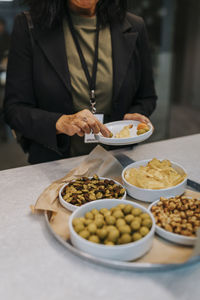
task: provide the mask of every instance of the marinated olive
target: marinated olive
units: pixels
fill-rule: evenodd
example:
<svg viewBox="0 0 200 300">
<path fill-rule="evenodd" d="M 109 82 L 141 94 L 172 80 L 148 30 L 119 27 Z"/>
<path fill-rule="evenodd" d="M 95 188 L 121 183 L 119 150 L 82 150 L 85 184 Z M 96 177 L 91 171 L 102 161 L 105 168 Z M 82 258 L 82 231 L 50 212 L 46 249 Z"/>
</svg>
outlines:
<svg viewBox="0 0 200 300">
<path fill-rule="evenodd" d="M 134 217 L 132 214 L 129 214 L 125 216 L 125 220 L 127 224 L 129 224 L 133 221 Z"/>
<path fill-rule="evenodd" d="M 96 209 L 92 209 L 91 212 L 94 216 L 95 215 L 99 214 L 99 211 Z"/>
<path fill-rule="evenodd" d="M 82 238 L 87 239 L 89 238 L 90 234 L 88 230 L 85 229 L 81 231 L 80 230 L 79 234 Z"/>
<path fill-rule="evenodd" d="M 94 220 L 92 219 L 94 219 L 94 215 L 90 212 L 88 212 L 85 214 L 85 218 L 88 219 Z"/>
<path fill-rule="evenodd" d="M 118 228 L 121 234 L 122 233 L 131 233 L 131 229 L 129 225 L 121 225 L 123 226 L 119 226 L 119 228 Z"/>
<path fill-rule="evenodd" d="M 102 228 L 105 223 L 103 219 L 99 218 L 97 219 L 95 219 L 95 223 L 97 227 L 98 228 Z"/>
<path fill-rule="evenodd" d="M 115 230 L 110 231 L 108 235 L 107 240 L 111 241 L 112 242 L 116 242 L 116 241 L 119 237 L 120 234 L 118 230 L 117 229 L 113 229 Z"/>
<path fill-rule="evenodd" d="M 106 218 L 106 223 L 109 225 L 114 225 L 116 221 L 116 218 L 113 216 L 106 216 L 105 220 Z"/>
<path fill-rule="evenodd" d="M 98 236 L 96 235 L 91 235 L 88 240 L 95 243 L 100 243 L 100 240 Z"/>
<path fill-rule="evenodd" d="M 149 229 L 147 227 L 143 226 L 140 228 L 140 232 L 142 236 L 146 236 L 149 232 Z"/>
<path fill-rule="evenodd" d="M 105 240 L 104 244 L 108 246 L 114 246 L 115 244 L 111 241 Z"/>
<path fill-rule="evenodd" d="M 102 240 L 106 238 L 108 234 L 108 230 L 105 228 L 101 228 L 103 229 L 98 229 L 97 232 L 98 237 Z"/>
<path fill-rule="evenodd" d="M 85 225 L 87 226 L 94 221 L 90 219 L 85 219 L 84 222 Z"/>
<path fill-rule="evenodd" d="M 84 227 L 83 223 L 80 223 L 76 225 L 75 226 L 74 228 L 77 233 L 78 233 L 83 230 L 84 230 L 85 227 Z"/>
<path fill-rule="evenodd" d="M 131 224 L 131 227 L 133 231 L 137 231 L 140 227 L 140 222 L 133 220 Z"/>
<path fill-rule="evenodd" d="M 141 239 L 142 237 L 142 236 L 139 232 L 135 232 L 132 236 L 133 241 L 136 241 Z"/>
<path fill-rule="evenodd" d="M 122 244 L 130 243 L 132 240 L 131 235 L 127 233 L 126 233 L 122 234 L 122 236 L 120 238 L 119 243 Z"/>
<path fill-rule="evenodd" d="M 113 215 L 116 219 L 121 218 L 124 216 L 123 212 L 119 209 L 120 210 L 115 210 L 112 215 Z"/>
<path fill-rule="evenodd" d="M 143 211 L 139 208 L 133 208 L 131 211 L 132 215 L 135 216 L 139 216 L 142 212 Z"/>
<path fill-rule="evenodd" d="M 90 223 L 92 224 L 89 224 L 87 228 L 90 233 L 92 234 L 96 233 L 97 229 L 97 227 L 95 223 Z"/>
<path fill-rule="evenodd" d="M 129 204 L 125 205 L 125 207 L 123 209 L 123 211 L 125 215 L 130 214 L 133 208 L 134 207 L 130 204 Z"/>
<path fill-rule="evenodd" d="M 118 227 L 124 225 L 126 225 L 126 223 L 124 219 L 120 218 L 116 220 L 116 226 Z"/>
<path fill-rule="evenodd" d="M 152 226 L 152 220 L 149 218 L 145 218 L 142 222 L 142 226 L 148 227 L 150 229 Z"/>
</svg>

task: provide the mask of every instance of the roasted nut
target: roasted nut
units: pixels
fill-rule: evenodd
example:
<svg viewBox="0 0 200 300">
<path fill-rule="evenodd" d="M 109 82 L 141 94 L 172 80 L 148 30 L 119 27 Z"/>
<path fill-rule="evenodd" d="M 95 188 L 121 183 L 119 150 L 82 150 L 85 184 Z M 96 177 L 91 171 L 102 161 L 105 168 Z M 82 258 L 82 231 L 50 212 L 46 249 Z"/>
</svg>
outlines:
<svg viewBox="0 0 200 300">
<path fill-rule="evenodd" d="M 95 174 L 92 178 L 84 177 L 75 180 L 68 183 L 68 185 L 63 189 L 62 196 L 65 201 L 76 206 L 80 206 L 85 203 L 96 200 L 106 198 L 122 198 L 125 192 L 125 189 L 121 187 L 123 186 L 117 184 L 112 180 L 105 179 L 105 180 L 101 179 L 96 175 Z"/>
<path fill-rule="evenodd" d="M 186 236 L 195 236 L 197 230 L 200 225 L 200 201 L 195 198 L 188 198 L 185 196 L 178 196 L 168 199 L 161 197 L 156 206 L 151 207 L 151 211 L 153 214 L 157 225 L 165 229 L 165 230 Z"/>
</svg>

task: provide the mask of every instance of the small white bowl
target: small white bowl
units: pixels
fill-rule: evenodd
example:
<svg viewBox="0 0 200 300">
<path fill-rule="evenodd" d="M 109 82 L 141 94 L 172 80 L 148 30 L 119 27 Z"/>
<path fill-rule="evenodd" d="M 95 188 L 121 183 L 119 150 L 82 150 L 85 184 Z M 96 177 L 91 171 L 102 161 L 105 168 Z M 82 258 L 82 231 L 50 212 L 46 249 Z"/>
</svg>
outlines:
<svg viewBox="0 0 200 300">
<path fill-rule="evenodd" d="M 195 237 L 190 237 L 174 233 L 172 233 L 162 228 L 155 224 L 156 228 L 156 232 L 157 234 L 165 239 L 178 244 L 183 245 L 190 246 L 195 244 L 197 240 L 197 238 Z M 157 200 L 151 204 L 148 209 L 151 213 L 151 208 L 156 205 L 161 200 Z"/>
<path fill-rule="evenodd" d="M 183 194 L 187 183 L 187 177 L 180 183 L 178 185 L 163 189 L 145 189 L 137 187 L 129 183 L 125 178 L 125 173 L 128 169 L 133 168 L 138 168 L 141 166 L 146 166 L 151 159 L 147 159 L 149 160 L 144 160 L 133 163 L 129 165 L 124 169 L 122 173 L 122 177 L 123 183 L 126 189 L 128 194 L 135 199 L 147 202 L 152 202 L 160 198 L 160 197 L 164 197 L 175 196 Z M 178 173 L 182 174 L 186 173 L 185 169 L 177 163 L 170 161 L 172 166 Z M 164 159 L 158 159 L 162 161 Z"/>
<path fill-rule="evenodd" d="M 76 206 L 67 202 L 63 199 L 62 194 L 63 190 L 69 183 L 66 184 L 65 183 L 59 191 L 59 200 L 61 205 L 71 211 L 75 211 L 78 207 L 79 206 Z M 99 179 L 103 180 L 107 179 L 108 180 L 112 180 L 117 184 L 121 186 L 123 189 L 124 187 L 124 186 L 118 182 L 114 180 L 109 178 L 99 177 Z M 120 199 L 126 199 L 126 190 L 122 198 Z M 98 200 L 94 200 L 92 201 L 97 201 L 102 200 L 100 199 Z M 91 179 L 93 177 L 87 177 Z M 84 203 L 83 205 L 85 205 Z"/>
<path fill-rule="evenodd" d="M 152 214 L 149 211 L 149 210 L 138 204 L 131 201 L 116 199 L 104 199 L 100 200 L 86 204 L 74 211 L 69 220 L 69 224 L 70 236 L 72 244 L 77 248 L 96 257 L 106 258 L 112 260 L 126 261 L 135 260 L 142 256 L 149 251 L 152 246 L 155 229 L 155 221 Z M 119 204 L 130 204 L 135 207 L 139 208 L 144 212 L 149 214 L 152 220 L 152 227 L 149 233 L 139 241 L 128 243 L 129 244 L 110 246 L 106 245 L 96 244 L 85 239 L 81 237 L 77 234 L 73 228 L 72 221 L 75 218 L 83 217 L 86 212 L 90 211 L 94 208 L 99 210 L 102 208 L 106 208 L 110 209 L 110 208 L 118 205 Z"/>
</svg>

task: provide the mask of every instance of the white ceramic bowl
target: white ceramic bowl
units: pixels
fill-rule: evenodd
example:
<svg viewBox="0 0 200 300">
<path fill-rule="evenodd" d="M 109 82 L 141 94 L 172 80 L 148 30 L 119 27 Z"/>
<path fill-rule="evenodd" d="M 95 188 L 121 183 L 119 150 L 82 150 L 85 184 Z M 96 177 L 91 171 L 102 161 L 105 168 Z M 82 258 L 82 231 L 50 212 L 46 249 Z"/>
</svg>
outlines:
<svg viewBox="0 0 200 300">
<path fill-rule="evenodd" d="M 148 125 L 150 129 L 149 131 L 143 134 L 139 135 L 137 135 L 137 125 L 142 122 L 137 121 L 127 120 L 121 120 L 123 121 L 118 121 L 107 123 L 105 125 L 114 135 L 121 131 L 123 127 L 129 125 L 133 125 L 133 126 L 130 130 L 130 135 L 132 135 L 128 138 L 117 138 L 111 137 L 113 138 L 107 138 L 105 137 L 100 133 L 94 136 L 100 143 L 107 145 L 118 146 L 125 145 L 129 145 L 142 142 L 147 139 L 151 136 L 153 132 L 153 128 L 151 124 L 149 123 Z"/>
<path fill-rule="evenodd" d="M 165 239 L 178 244 L 183 245 L 192 246 L 190 245 L 195 245 L 197 238 L 195 237 L 191 237 L 180 235 L 181 234 L 172 233 L 162 228 L 155 224 L 156 228 L 156 232 L 157 234 Z M 148 209 L 149 209 L 150 213 L 151 211 L 152 206 L 158 205 L 157 204 L 157 203 L 161 200 L 157 200 L 151 204 Z"/>
<path fill-rule="evenodd" d="M 160 197 L 164 197 L 175 196 L 183 194 L 187 183 L 187 175 L 186 177 L 182 182 L 175 186 L 170 187 L 165 189 L 145 189 L 137 187 L 129 183 L 125 178 L 125 173 L 128 169 L 133 168 L 138 168 L 141 166 L 146 166 L 148 162 L 152 160 L 153 159 L 147 159 L 149 160 L 144 160 L 133 163 L 129 165 L 124 169 L 122 173 L 122 177 L 123 183 L 126 189 L 128 194 L 135 199 L 147 202 L 152 202 L 160 198 Z M 176 163 L 171 161 L 172 166 L 177 172 L 181 174 L 186 173 L 185 169 L 183 167 Z M 164 159 L 158 159 L 162 161 Z"/>
<path fill-rule="evenodd" d="M 62 194 L 63 190 L 69 183 L 66 184 L 65 183 L 59 191 L 59 200 L 61 205 L 71 211 L 75 211 L 78 207 L 79 206 L 76 206 L 67 202 L 63 199 Z M 124 188 L 123 185 L 116 181 L 112 179 L 103 177 L 99 177 L 99 179 L 106 180 L 104 179 L 113 180 L 116 184 L 120 185 L 123 189 Z M 122 198 L 120 199 L 126 199 L 126 190 Z M 100 201 L 98 200 L 93 200 L 96 201 Z M 89 177 L 90 179 L 93 177 Z M 83 205 L 85 205 L 84 203 Z"/>
<path fill-rule="evenodd" d="M 135 260 L 143 255 L 149 251 L 152 246 L 153 239 L 155 230 L 155 222 L 152 214 L 147 209 L 140 205 L 131 201 L 116 199 L 104 199 L 100 200 L 86 204 L 74 211 L 69 220 L 70 237 L 73 245 L 77 248 L 96 257 L 104 258 L 112 260 L 126 261 Z M 130 204 L 137 208 L 141 208 L 142 211 L 149 214 L 152 220 L 152 227 L 149 233 L 139 241 L 134 242 L 122 245 L 111 246 L 105 245 L 96 244 L 84 239 L 77 234 L 73 228 L 72 221 L 74 218 L 83 217 L 86 212 L 90 211 L 94 208 L 99 210 L 102 208 L 106 208 L 110 209 L 110 208 L 118 205 L 119 204 Z"/>
</svg>

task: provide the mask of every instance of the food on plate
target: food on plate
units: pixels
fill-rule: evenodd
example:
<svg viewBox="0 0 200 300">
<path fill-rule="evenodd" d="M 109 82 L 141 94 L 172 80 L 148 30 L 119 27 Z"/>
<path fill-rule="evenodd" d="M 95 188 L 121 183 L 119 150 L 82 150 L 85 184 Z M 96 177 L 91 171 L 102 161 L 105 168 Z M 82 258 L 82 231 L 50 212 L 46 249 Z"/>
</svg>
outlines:
<svg viewBox="0 0 200 300">
<path fill-rule="evenodd" d="M 161 197 L 159 202 L 155 205 L 151 207 L 151 211 L 153 214 L 157 225 L 162 228 L 170 232 L 182 235 L 191 237 L 195 237 L 198 229 L 200 226 L 200 201 L 195 198 L 190 198 L 183 196 L 178 196 L 167 199 L 168 198 Z"/>
<path fill-rule="evenodd" d="M 115 138 L 129 138 L 131 136 L 130 133 L 130 129 L 134 127 L 133 126 L 131 123 L 130 125 L 124 126 L 121 131 L 117 133 L 114 137 Z"/>
<path fill-rule="evenodd" d="M 96 200 L 107 198 L 115 198 L 119 199 L 123 197 L 125 192 L 125 189 L 120 185 L 116 183 L 112 180 L 106 179 L 101 179 L 96 175 L 95 175 L 91 178 L 87 177 L 83 177 L 70 182 L 69 183 L 63 190 L 62 192 L 62 196 L 65 201 L 76 206 L 80 206 L 83 204 Z"/>
<path fill-rule="evenodd" d="M 125 177 L 126 181 L 135 186 L 140 188 L 149 189 L 162 189 L 170 187 L 175 186 L 180 183 L 186 178 L 186 174 L 179 174 L 172 166 L 170 161 L 169 160 L 165 160 L 161 161 L 155 158 L 154 158 L 145 166 L 141 166 L 138 168 L 132 168 L 128 169 L 125 173 Z"/>
<path fill-rule="evenodd" d="M 120 204 L 110 209 L 103 208 L 98 211 L 93 209 L 92 211 L 86 213 L 84 217 L 78 218 L 74 218 L 72 222 L 73 227 L 76 232 L 83 238 L 95 243 L 107 245 L 119 245 L 137 241 L 141 239 L 148 234 L 152 226 L 152 221 L 151 216 L 147 213 L 143 213 L 141 209 L 137 208 L 129 204 L 127 205 Z M 88 217 L 91 222 L 88 225 Z"/>
<path fill-rule="evenodd" d="M 149 131 L 150 129 L 148 125 L 144 123 L 139 123 L 137 127 L 137 135 L 140 135 L 145 133 Z"/>
</svg>

